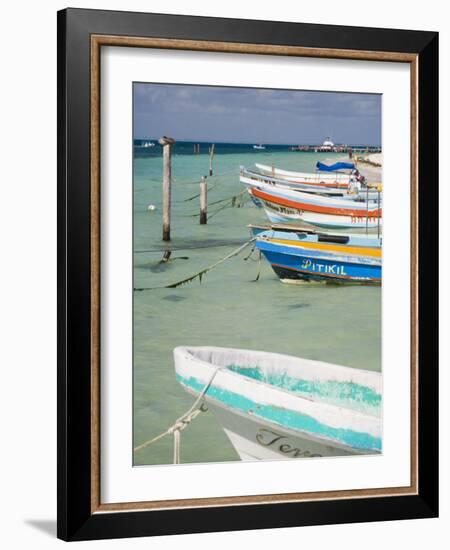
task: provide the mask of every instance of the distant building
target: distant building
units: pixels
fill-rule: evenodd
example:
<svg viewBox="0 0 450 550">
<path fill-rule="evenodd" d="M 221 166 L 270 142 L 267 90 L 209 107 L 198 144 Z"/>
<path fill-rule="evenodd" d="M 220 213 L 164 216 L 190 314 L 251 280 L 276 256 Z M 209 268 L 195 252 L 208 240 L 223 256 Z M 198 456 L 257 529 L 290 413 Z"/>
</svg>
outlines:
<svg viewBox="0 0 450 550">
<path fill-rule="evenodd" d="M 316 148 L 316 151 L 325 152 L 335 151 L 335 145 L 333 141 L 332 141 L 330 137 L 326 137 L 322 145 Z"/>
</svg>

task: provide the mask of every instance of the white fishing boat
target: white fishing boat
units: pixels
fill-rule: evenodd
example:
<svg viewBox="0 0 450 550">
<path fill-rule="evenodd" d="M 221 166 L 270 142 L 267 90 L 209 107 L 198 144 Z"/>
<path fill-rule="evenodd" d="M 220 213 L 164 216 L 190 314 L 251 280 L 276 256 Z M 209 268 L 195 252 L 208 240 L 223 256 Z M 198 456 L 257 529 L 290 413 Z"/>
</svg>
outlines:
<svg viewBox="0 0 450 550">
<path fill-rule="evenodd" d="M 320 230 L 329 231 L 340 231 L 362 234 L 381 235 L 383 222 L 382 218 L 362 216 L 350 216 L 318 213 L 316 212 L 300 211 L 294 208 L 281 207 L 277 204 L 266 201 L 261 202 L 260 198 L 255 198 L 260 202 L 269 221 L 273 224 L 283 224 L 290 225 L 307 224 L 311 229 L 315 228 Z M 252 200 L 255 201 L 255 199 L 252 194 Z"/>
<path fill-rule="evenodd" d="M 240 170 L 240 182 L 248 188 L 258 187 L 260 183 L 314 194 L 319 194 L 331 196 L 344 197 L 346 196 L 353 197 L 360 194 L 367 198 L 377 199 L 378 195 L 377 191 L 362 184 L 355 178 L 347 185 L 336 186 L 332 183 L 326 183 L 322 182 L 318 183 L 304 183 L 286 180 L 261 174 L 247 169 L 241 165 Z"/>
<path fill-rule="evenodd" d="M 348 173 L 335 171 L 329 172 L 317 171 L 319 172 L 303 172 L 289 171 L 258 163 L 255 163 L 255 167 L 263 174 L 273 177 L 299 183 L 310 183 L 314 184 L 323 183 L 330 183 L 339 186 L 347 187 L 352 179 L 352 170 Z"/>
<path fill-rule="evenodd" d="M 258 150 L 265 150 L 266 147 L 264 145 L 260 144 L 256 145 L 253 145 L 253 149 Z"/>
<path fill-rule="evenodd" d="M 261 183 L 256 187 L 248 188 L 249 193 L 256 204 L 263 207 L 268 218 L 273 223 L 297 223 L 302 222 L 332 230 L 352 230 L 381 233 L 382 219 L 382 196 L 366 199 L 365 193 L 359 194 L 352 197 L 331 197 L 304 192 Z"/>
<path fill-rule="evenodd" d="M 282 459 L 381 453 L 381 425 L 382 379 L 379 373 L 284 355 L 259 351 L 212 347 L 177 347 L 174 351 L 176 378 L 185 390 L 197 397 L 202 395 L 208 407 L 216 416 L 239 456 L 243 460 Z"/>
</svg>

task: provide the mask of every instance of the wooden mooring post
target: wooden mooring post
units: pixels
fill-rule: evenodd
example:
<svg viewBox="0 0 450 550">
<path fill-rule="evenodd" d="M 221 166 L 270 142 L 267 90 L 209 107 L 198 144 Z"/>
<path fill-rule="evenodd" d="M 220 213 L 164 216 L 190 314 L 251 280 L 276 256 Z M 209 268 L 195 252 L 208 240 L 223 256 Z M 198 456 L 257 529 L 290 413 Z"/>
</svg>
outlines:
<svg viewBox="0 0 450 550">
<path fill-rule="evenodd" d="M 212 176 L 213 174 L 213 161 L 215 144 L 212 144 L 209 151 L 209 175 Z"/>
<path fill-rule="evenodd" d="M 164 241 L 170 241 L 171 203 L 171 147 L 176 141 L 172 138 L 164 136 L 158 140 L 163 147 L 163 226 L 162 231 L 163 235 L 162 237 Z"/>
<path fill-rule="evenodd" d="M 207 224 L 207 185 L 206 178 L 202 175 L 200 183 L 200 224 Z"/>
</svg>

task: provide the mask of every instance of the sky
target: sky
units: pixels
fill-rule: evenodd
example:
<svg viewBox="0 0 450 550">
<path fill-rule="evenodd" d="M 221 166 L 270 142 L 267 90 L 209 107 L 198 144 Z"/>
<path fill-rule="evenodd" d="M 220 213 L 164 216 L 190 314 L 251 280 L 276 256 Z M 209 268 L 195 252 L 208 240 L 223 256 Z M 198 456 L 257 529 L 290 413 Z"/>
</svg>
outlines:
<svg viewBox="0 0 450 550">
<path fill-rule="evenodd" d="M 321 144 L 327 136 L 337 143 L 367 145 L 381 145 L 381 94 L 371 94 L 221 87 L 134 83 L 134 137 L 156 139 L 165 135 L 180 141 L 187 141 L 282 144 Z"/>
</svg>

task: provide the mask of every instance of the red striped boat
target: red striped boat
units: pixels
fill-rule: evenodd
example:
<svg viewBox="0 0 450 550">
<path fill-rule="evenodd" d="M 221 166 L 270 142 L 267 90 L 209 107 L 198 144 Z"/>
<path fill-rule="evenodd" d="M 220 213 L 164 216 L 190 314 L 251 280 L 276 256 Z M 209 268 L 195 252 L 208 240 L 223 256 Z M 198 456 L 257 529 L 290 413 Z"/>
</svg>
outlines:
<svg viewBox="0 0 450 550">
<path fill-rule="evenodd" d="M 248 190 L 253 198 L 261 203 L 269 220 L 274 223 L 293 223 L 304 222 L 319 227 L 331 229 L 372 231 L 381 232 L 382 209 L 377 200 L 370 200 L 366 202 L 362 200 L 352 200 L 345 198 L 328 197 L 289 190 L 261 184 L 259 187 L 255 187 Z"/>
</svg>

